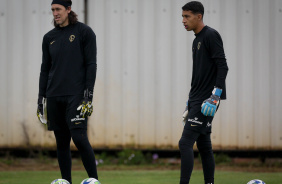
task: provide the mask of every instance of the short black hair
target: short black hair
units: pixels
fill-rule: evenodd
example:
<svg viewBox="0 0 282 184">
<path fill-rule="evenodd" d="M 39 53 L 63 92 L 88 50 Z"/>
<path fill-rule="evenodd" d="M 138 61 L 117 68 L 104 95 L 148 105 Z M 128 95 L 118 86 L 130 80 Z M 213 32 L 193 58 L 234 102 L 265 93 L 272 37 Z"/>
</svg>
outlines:
<svg viewBox="0 0 282 184">
<path fill-rule="evenodd" d="M 188 3 L 183 6 L 182 9 L 184 11 L 190 11 L 194 14 L 201 14 L 203 18 L 204 14 L 204 7 L 202 3 L 197 1 L 192 1 Z"/>
</svg>

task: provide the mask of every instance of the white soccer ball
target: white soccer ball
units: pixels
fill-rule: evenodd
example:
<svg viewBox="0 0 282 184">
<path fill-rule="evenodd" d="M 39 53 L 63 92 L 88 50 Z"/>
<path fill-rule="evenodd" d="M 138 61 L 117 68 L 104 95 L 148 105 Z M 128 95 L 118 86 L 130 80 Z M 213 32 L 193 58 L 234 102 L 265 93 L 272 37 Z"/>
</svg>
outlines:
<svg viewBox="0 0 282 184">
<path fill-rule="evenodd" d="M 70 184 L 67 180 L 63 179 L 57 179 L 51 182 L 53 183 L 50 184 Z"/>
<path fill-rule="evenodd" d="M 97 179 L 93 178 L 88 178 L 84 179 L 81 183 L 82 184 L 101 184 Z"/>
<path fill-rule="evenodd" d="M 257 179 L 255 179 L 250 181 L 246 184 L 265 184 L 265 182 L 262 182 L 264 181 Z"/>
</svg>

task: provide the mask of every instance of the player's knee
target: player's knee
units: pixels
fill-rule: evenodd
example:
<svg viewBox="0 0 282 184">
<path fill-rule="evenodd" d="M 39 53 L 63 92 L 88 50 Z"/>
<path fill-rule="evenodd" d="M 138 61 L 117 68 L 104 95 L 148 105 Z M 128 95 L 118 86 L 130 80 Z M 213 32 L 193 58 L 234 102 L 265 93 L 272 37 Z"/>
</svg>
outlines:
<svg viewBox="0 0 282 184">
<path fill-rule="evenodd" d="M 55 136 L 56 140 L 57 148 L 59 150 L 65 150 L 70 149 L 70 143 L 71 139 L 68 133 L 67 135 L 65 132 L 59 131 L 54 131 Z"/>
<path fill-rule="evenodd" d="M 188 149 L 192 149 L 191 148 L 193 149 L 193 145 L 195 143 L 193 143 L 188 139 L 186 139 L 182 137 L 181 138 L 179 141 L 179 147 L 180 151 L 184 151 Z"/>
<path fill-rule="evenodd" d="M 201 144 L 197 143 L 197 147 L 200 153 L 212 153 L 212 148 L 211 144 Z"/>
<path fill-rule="evenodd" d="M 85 130 L 77 129 L 72 129 L 71 132 L 72 139 L 77 148 L 79 149 L 85 145 L 88 141 L 87 135 Z"/>
</svg>

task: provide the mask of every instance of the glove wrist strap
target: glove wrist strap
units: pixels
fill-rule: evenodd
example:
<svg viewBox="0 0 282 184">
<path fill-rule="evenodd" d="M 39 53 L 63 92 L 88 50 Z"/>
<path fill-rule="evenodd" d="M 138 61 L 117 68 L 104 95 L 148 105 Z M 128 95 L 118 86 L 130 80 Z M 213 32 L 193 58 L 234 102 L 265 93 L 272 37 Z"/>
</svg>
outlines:
<svg viewBox="0 0 282 184">
<path fill-rule="evenodd" d="M 37 104 L 43 104 L 43 98 L 45 97 L 41 96 L 38 96 L 38 100 Z"/>
<path fill-rule="evenodd" d="M 93 95 L 93 91 L 88 89 L 87 89 L 85 90 L 84 91 L 84 98 L 86 98 L 91 101 L 92 101 Z"/>
<path fill-rule="evenodd" d="M 222 89 L 215 87 L 212 92 L 212 94 L 217 96 L 220 97 L 222 93 Z"/>
</svg>

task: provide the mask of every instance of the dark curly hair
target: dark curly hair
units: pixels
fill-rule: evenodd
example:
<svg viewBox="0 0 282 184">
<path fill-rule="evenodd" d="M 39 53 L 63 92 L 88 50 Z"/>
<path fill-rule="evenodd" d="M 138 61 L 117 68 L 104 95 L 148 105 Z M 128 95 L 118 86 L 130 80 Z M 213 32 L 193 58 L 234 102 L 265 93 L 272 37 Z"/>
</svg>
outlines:
<svg viewBox="0 0 282 184">
<path fill-rule="evenodd" d="M 201 14 L 203 18 L 204 14 L 204 7 L 202 3 L 197 1 L 192 1 L 188 3 L 183 6 L 182 9 L 184 11 L 190 11 L 194 14 Z"/>
<path fill-rule="evenodd" d="M 72 11 L 68 14 L 69 23 L 72 24 L 76 24 L 78 21 L 77 15 L 74 11 L 70 10 Z M 67 2 L 68 4 L 72 5 L 72 1 L 70 0 L 61 0 Z M 54 20 L 53 18 L 53 23 L 55 27 L 58 27 L 59 26 Z"/>
</svg>

